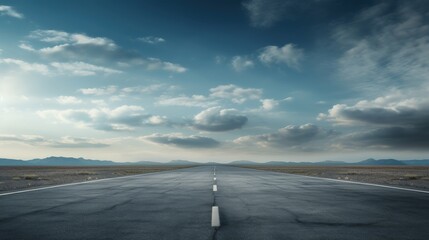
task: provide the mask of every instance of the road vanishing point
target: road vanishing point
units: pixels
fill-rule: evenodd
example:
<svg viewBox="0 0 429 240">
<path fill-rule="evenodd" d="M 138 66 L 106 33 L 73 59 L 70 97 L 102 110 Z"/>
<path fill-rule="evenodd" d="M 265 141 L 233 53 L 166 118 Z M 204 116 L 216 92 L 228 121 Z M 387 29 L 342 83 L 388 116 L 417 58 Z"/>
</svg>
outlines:
<svg viewBox="0 0 429 240">
<path fill-rule="evenodd" d="M 399 239 L 425 240 L 429 239 L 429 193 L 335 181 L 324 179 L 227 166 L 201 166 L 190 168 L 109 179 L 98 181 L 65 185 L 13 193 L 0 194 L 0 240 L 38 239 L 49 240 L 87 239 L 96 240 L 116 239 L 120 240 L 137 239 L 154 239 L 161 240 L 184 239 L 188 240 L 227 239 L 236 240 L 243 239 L 272 240 L 291 239 Z"/>
</svg>

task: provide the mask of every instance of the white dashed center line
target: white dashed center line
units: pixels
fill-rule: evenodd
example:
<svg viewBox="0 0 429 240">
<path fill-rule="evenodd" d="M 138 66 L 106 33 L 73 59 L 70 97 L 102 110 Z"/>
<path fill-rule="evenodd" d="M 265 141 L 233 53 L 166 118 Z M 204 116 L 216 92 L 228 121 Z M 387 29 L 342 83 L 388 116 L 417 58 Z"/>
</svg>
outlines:
<svg viewBox="0 0 429 240">
<path fill-rule="evenodd" d="M 211 226 L 214 227 L 220 227 L 219 211 L 219 207 L 217 206 L 213 206 L 212 209 L 212 213 Z"/>
<path fill-rule="evenodd" d="M 217 185 L 213 185 L 213 192 L 217 192 Z"/>
</svg>

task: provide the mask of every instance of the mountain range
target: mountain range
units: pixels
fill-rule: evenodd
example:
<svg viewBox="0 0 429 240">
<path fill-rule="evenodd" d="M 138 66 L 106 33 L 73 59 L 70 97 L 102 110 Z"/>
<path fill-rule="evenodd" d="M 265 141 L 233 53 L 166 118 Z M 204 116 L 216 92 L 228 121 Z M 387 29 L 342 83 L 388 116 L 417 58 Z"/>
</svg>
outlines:
<svg viewBox="0 0 429 240">
<path fill-rule="evenodd" d="M 124 162 L 117 162 L 106 160 L 94 160 L 81 158 L 63 157 L 52 157 L 42 158 L 44 159 L 21 160 L 0 158 L 0 166 L 122 166 L 131 165 L 154 166 L 166 165 L 169 166 L 196 165 L 208 165 L 219 164 L 214 162 L 205 163 L 201 163 L 184 160 L 174 160 L 164 163 L 152 161 Z M 249 165 L 272 166 L 429 166 L 429 159 L 421 160 L 407 160 L 385 159 L 378 159 L 378 160 L 370 158 L 362 161 L 356 162 L 332 161 L 308 162 L 294 162 L 272 161 L 261 163 L 244 160 L 235 161 L 226 163 L 230 165 Z"/>
<path fill-rule="evenodd" d="M 176 166 L 185 165 L 194 165 L 199 163 L 189 161 L 185 160 L 174 160 L 164 163 L 152 161 L 126 162 L 117 162 L 106 160 L 94 160 L 81 158 L 63 157 L 52 157 L 54 156 L 41 159 L 24 160 L 8 159 L 0 158 L 0 166 L 112 166 L 135 165 L 153 166 L 166 165 Z"/>
<path fill-rule="evenodd" d="M 429 159 L 419 160 L 407 160 L 385 159 L 380 159 L 378 160 L 370 158 L 362 161 L 356 162 L 332 161 L 308 162 L 291 162 L 275 161 L 271 161 L 263 163 L 259 163 L 245 160 L 237 161 L 230 162 L 229 164 L 234 165 L 250 165 L 273 166 L 390 166 L 406 166 L 404 165 L 411 166 L 429 166 Z"/>
</svg>

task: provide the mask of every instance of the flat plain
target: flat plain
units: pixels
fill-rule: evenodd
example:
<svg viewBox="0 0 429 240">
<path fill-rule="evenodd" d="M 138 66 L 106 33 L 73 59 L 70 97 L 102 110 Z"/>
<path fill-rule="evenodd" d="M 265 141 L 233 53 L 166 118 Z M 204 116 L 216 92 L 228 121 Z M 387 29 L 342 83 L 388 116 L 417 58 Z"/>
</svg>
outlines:
<svg viewBox="0 0 429 240">
<path fill-rule="evenodd" d="M 262 170 L 272 171 L 285 173 L 327 178 L 350 181 L 386 185 L 425 190 L 429 190 L 429 166 L 244 166 L 244 167 Z"/>
<path fill-rule="evenodd" d="M 116 177 L 140 174 L 178 169 L 183 168 L 188 166 L 77 166 L 79 167 L 71 166 L 6 166 L 0 167 L 0 192 L 9 191 L 13 191 L 61 184 L 81 182 Z"/>
</svg>

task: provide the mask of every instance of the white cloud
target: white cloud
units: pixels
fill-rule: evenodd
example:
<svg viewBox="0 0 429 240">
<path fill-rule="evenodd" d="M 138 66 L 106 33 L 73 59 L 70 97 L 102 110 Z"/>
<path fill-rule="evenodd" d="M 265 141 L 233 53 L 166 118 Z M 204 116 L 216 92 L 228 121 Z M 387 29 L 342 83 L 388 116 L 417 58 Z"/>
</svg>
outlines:
<svg viewBox="0 0 429 240">
<path fill-rule="evenodd" d="M 54 110 L 48 110 L 38 111 L 37 113 L 40 117 L 51 120 L 54 120 L 65 123 L 73 124 L 78 127 L 89 127 L 97 130 L 112 131 L 129 131 L 133 130 L 137 127 L 141 127 L 151 125 L 159 125 L 166 122 L 165 117 L 159 116 L 155 116 L 144 113 L 144 109 L 140 106 L 128 105 L 123 105 L 114 109 L 106 108 L 78 109 Z"/>
<path fill-rule="evenodd" d="M 164 145 L 169 145 L 177 147 L 186 148 L 213 148 L 219 146 L 219 142 L 211 138 L 193 135 L 189 136 L 186 136 L 180 133 L 173 133 L 169 134 L 154 134 L 140 137 L 141 140 Z"/>
<path fill-rule="evenodd" d="M 0 59 L 0 63 L 16 65 L 17 66 L 22 70 L 25 71 L 37 72 L 41 74 L 45 75 L 49 74 L 49 69 L 47 65 L 36 63 L 30 63 L 22 60 L 10 58 L 2 58 L 4 59 Z"/>
<path fill-rule="evenodd" d="M 231 64 L 235 71 L 236 70 L 238 72 L 245 70 L 254 66 L 254 62 L 246 57 L 238 56 L 234 56 L 232 59 Z"/>
<path fill-rule="evenodd" d="M 260 99 L 262 94 L 262 90 L 261 89 L 249 88 L 242 88 L 232 84 L 228 84 L 230 85 L 220 85 L 214 88 L 210 88 L 210 96 L 213 97 L 232 100 L 232 102 L 241 104 L 248 100 L 256 100 Z"/>
<path fill-rule="evenodd" d="M 166 116 L 162 116 L 154 115 L 156 116 L 152 116 L 147 119 L 146 123 L 147 123 L 151 125 L 162 125 L 167 123 L 168 121 L 167 122 L 167 118 Z"/>
<path fill-rule="evenodd" d="M 155 44 L 162 43 L 166 41 L 164 38 L 152 36 L 145 36 L 147 37 L 142 37 L 137 39 L 143 42 L 151 44 Z"/>
<path fill-rule="evenodd" d="M 24 15 L 15 10 L 13 7 L 4 5 L 0 5 L 0 15 L 6 15 L 12 17 L 21 19 L 24 18 Z"/>
<path fill-rule="evenodd" d="M 71 34 L 70 37 L 71 42 L 77 44 L 83 45 L 85 44 L 102 46 L 106 46 L 108 49 L 113 50 L 117 48 L 117 45 L 110 39 L 102 37 L 90 37 L 84 34 Z"/>
<path fill-rule="evenodd" d="M 235 109 L 223 109 L 220 107 L 213 107 L 205 110 L 196 115 L 194 119 L 193 127 L 199 130 L 216 132 L 233 130 L 242 128 L 247 122 L 248 118 Z"/>
<path fill-rule="evenodd" d="M 37 114 L 41 117 L 46 119 L 58 121 L 59 122 L 72 124 L 79 128 L 83 127 L 106 131 L 130 131 L 136 128 L 146 126 L 163 125 L 169 123 L 165 116 L 152 115 L 144 113 L 144 109 L 139 106 L 127 105 L 123 105 L 112 109 L 104 107 L 88 109 L 77 109 L 55 110 L 48 110 L 38 111 Z"/>
<path fill-rule="evenodd" d="M 264 110 L 268 111 L 272 110 L 278 106 L 279 105 L 279 101 L 272 99 L 263 99 L 261 100 L 260 100 L 262 104 L 261 108 Z"/>
<path fill-rule="evenodd" d="M 104 46 L 108 49 L 113 50 L 117 48 L 117 46 L 113 40 L 107 38 L 101 37 L 91 37 L 84 34 L 78 33 L 68 33 L 63 31 L 51 30 L 35 30 L 30 33 L 29 37 L 35 39 L 45 42 L 52 43 L 61 43 L 65 46 L 69 46 L 69 44 L 80 45 L 93 45 Z M 46 52 L 49 53 L 49 50 L 45 49 Z M 59 46 L 63 46 L 61 45 L 57 45 L 57 50 Z"/>
<path fill-rule="evenodd" d="M 78 104 L 82 103 L 82 100 L 79 99 L 73 96 L 60 96 L 56 99 L 58 103 L 63 104 Z"/>
<path fill-rule="evenodd" d="M 260 110 L 269 111 L 270 111 L 276 108 L 283 102 L 289 102 L 293 100 L 293 98 L 291 97 L 287 97 L 285 98 L 280 100 L 270 99 L 262 99 L 260 100 L 261 104 L 261 106 Z"/>
<path fill-rule="evenodd" d="M 109 68 L 98 66 L 83 62 L 54 62 L 50 64 L 57 69 L 60 73 L 66 74 L 66 73 L 78 76 L 92 76 L 98 74 L 96 73 L 111 74 L 115 74 L 122 73 L 122 71 L 117 70 Z"/>
<path fill-rule="evenodd" d="M 201 95 L 193 95 L 189 97 L 188 96 L 170 97 L 161 97 L 157 102 L 157 104 L 167 106 L 177 106 L 198 107 L 208 107 L 213 106 L 217 104 L 217 101 L 211 98 Z"/>
<path fill-rule="evenodd" d="M 179 73 L 183 73 L 187 71 L 187 69 L 182 66 L 181 65 L 169 62 L 161 61 L 160 59 L 154 58 L 148 58 L 148 61 L 145 62 L 145 64 L 148 70 L 162 70 Z"/>
<path fill-rule="evenodd" d="M 114 93 L 117 92 L 118 89 L 117 86 L 112 85 L 110 86 L 98 88 L 89 88 L 79 89 L 79 93 L 80 92 L 85 95 L 94 95 L 98 96 L 105 95 L 109 95 Z"/>
<path fill-rule="evenodd" d="M 292 68 L 298 69 L 302 60 L 304 56 L 303 50 L 296 47 L 296 45 L 290 43 L 283 46 L 284 47 L 270 46 L 264 47 L 258 57 L 260 61 L 266 64 L 276 63 L 279 64 L 285 64 Z"/>
</svg>

